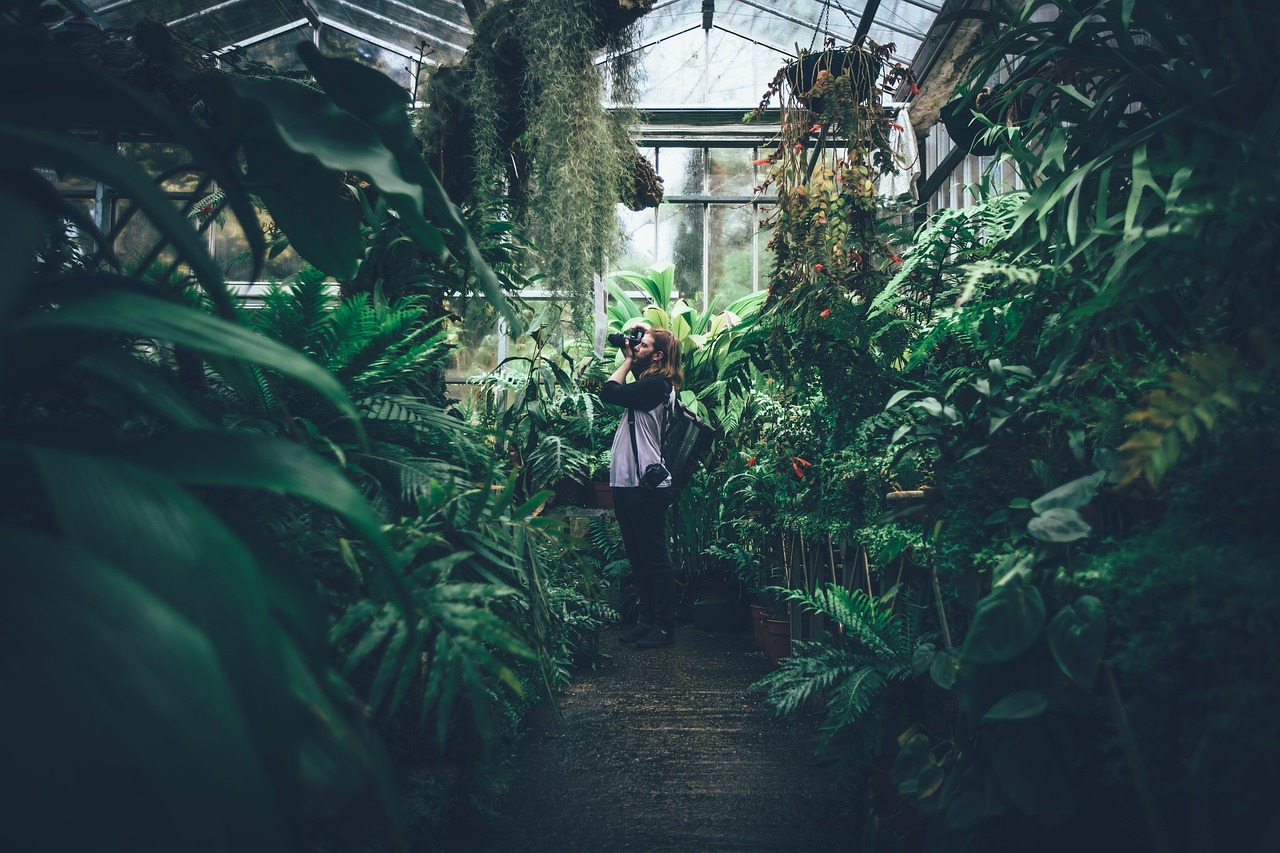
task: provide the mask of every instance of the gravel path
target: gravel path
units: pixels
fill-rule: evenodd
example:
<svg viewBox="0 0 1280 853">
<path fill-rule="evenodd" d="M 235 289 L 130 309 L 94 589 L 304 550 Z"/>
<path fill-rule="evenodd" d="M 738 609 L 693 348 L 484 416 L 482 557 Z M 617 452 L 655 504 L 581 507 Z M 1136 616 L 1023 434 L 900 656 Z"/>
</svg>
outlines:
<svg viewBox="0 0 1280 853">
<path fill-rule="evenodd" d="M 606 631 L 602 646 L 611 657 L 595 671 L 581 671 L 559 704 L 538 716 L 522 747 L 519 777 L 500 805 L 502 816 L 470 829 L 447 851 L 485 853 L 672 851 L 784 851 L 788 853 L 833 853 L 853 850 L 854 824 L 845 803 L 828 791 L 811 758 L 812 720 L 774 720 L 749 686 L 772 666 L 747 634 L 724 634 L 681 628 L 674 647 L 640 651 L 617 643 L 618 630 Z"/>
</svg>

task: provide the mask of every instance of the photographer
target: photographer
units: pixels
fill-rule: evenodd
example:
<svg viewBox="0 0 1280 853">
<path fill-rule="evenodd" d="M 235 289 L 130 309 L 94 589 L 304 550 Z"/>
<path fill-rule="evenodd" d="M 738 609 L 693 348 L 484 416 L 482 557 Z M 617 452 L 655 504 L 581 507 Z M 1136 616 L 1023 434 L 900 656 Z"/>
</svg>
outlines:
<svg viewBox="0 0 1280 853">
<path fill-rule="evenodd" d="M 638 648 L 654 648 L 674 643 L 675 603 L 675 579 L 668 548 L 667 511 L 674 499 L 671 476 L 662 465 L 660 445 L 665 405 L 671 401 L 683 380 L 678 343 L 669 330 L 636 328 L 627 336 L 610 336 L 610 342 L 620 346 L 625 359 L 609 378 L 600 393 L 601 401 L 627 409 L 616 431 L 611 450 L 610 481 L 615 497 L 615 511 L 640 601 L 638 627 L 621 638 L 623 642 L 634 642 Z M 627 383 L 628 374 L 634 374 L 636 381 Z"/>
</svg>

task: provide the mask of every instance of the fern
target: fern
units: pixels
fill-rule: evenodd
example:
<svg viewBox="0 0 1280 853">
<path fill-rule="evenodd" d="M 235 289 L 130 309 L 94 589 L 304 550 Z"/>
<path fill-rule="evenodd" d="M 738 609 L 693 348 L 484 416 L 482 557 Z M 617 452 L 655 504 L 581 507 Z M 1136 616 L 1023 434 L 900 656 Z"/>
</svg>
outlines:
<svg viewBox="0 0 1280 853">
<path fill-rule="evenodd" d="M 1167 387 L 1153 392 L 1144 398 L 1142 407 L 1128 416 L 1128 420 L 1146 425 L 1119 448 L 1127 465 L 1122 485 L 1142 477 L 1155 488 L 1166 473 L 1175 465 L 1185 448 L 1214 428 L 1217 417 L 1223 409 L 1237 409 L 1242 397 L 1259 391 L 1263 386 L 1263 372 L 1251 368 L 1237 350 L 1218 344 L 1204 353 L 1187 356 L 1185 360 L 1192 373 L 1176 372 L 1169 374 Z"/>
<path fill-rule="evenodd" d="M 787 590 L 786 597 L 832 620 L 838 626 L 835 632 L 817 640 L 794 640 L 791 655 L 780 662 L 779 668 L 756 683 L 753 688 L 766 691 L 768 703 L 776 715 L 794 714 L 812 701 L 825 700 L 825 712 L 817 748 L 818 756 L 840 773 L 855 773 L 864 766 L 869 753 L 877 748 L 886 705 L 882 698 L 891 685 L 904 681 L 911 674 L 912 626 L 884 605 L 864 593 L 829 584 L 811 593 L 803 590 Z"/>
</svg>

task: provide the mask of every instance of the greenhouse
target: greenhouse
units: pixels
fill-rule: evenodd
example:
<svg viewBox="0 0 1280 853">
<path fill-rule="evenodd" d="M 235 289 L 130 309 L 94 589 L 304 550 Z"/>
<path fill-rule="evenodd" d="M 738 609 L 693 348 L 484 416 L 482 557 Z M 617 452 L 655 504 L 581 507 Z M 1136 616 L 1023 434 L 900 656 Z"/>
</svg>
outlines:
<svg viewBox="0 0 1280 853">
<path fill-rule="evenodd" d="M 1250 0 L 0 0 L 0 265 L 0 524 L 7 547 L 0 612 L 4 799 L 0 835 L 12 851 L 811 851 L 821 853 L 1067 851 L 1280 852 L 1280 527 L 1280 428 L 1280 5 Z"/>
</svg>

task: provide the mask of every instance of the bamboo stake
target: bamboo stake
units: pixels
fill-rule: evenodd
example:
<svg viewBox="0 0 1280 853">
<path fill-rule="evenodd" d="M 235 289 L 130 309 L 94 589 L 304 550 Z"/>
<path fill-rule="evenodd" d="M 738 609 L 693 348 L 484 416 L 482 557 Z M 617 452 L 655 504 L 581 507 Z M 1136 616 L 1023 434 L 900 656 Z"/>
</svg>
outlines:
<svg viewBox="0 0 1280 853">
<path fill-rule="evenodd" d="M 948 623 L 940 592 L 940 586 L 936 569 L 931 569 L 932 585 L 935 598 L 935 602 L 939 617 L 946 650 L 953 648 L 953 643 L 949 630 Z"/>
<path fill-rule="evenodd" d="M 827 538 L 827 542 L 830 565 L 832 584 L 834 586 L 838 586 L 836 571 L 836 564 L 831 534 L 828 531 Z"/>
<path fill-rule="evenodd" d="M 801 534 L 799 547 L 800 553 L 800 563 L 802 570 L 802 576 L 805 592 L 812 592 L 813 588 L 809 580 L 805 543 Z"/>
<path fill-rule="evenodd" d="M 899 569 L 895 580 L 894 587 L 895 592 L 890 607 L 890 613 L 894 612 L 896 608 L 896 604 L 901 590 L 901 584 L 905 569 L 905 560 L 906 554 L 905 549 L 900 556 Z"/>
<path fill-rule="evenodd" d="M 1170 853 L 1173 848 L 1158 809 L 1145 768 L 1141 760 L 1114 677 L 1110 669 L 1103 668 L 1103 691 L 1121 740 L 1122 750 L 1129 768 L 1155 847 L 1161 853 Z"/>
<path fill-rule="evenodd" d="M 869 564 L 869 555 L 865 547 L 860 545 L 860 550 L 863 561 L 864 572 L 866 580 L 867 592 L 869 598 L 874 598 L 872 587 Z"/>
<path fill-rule="evenodd" d="M 779 530 L 781 546 L 781 553 L 784 570 L 784 577 L 785 585 L 789 590 L 791 572 L 785 531 Z"/>
</svg>

